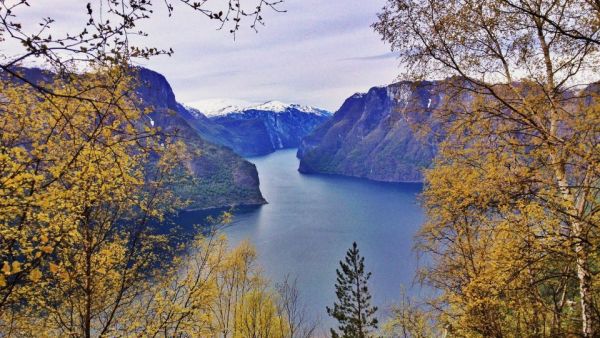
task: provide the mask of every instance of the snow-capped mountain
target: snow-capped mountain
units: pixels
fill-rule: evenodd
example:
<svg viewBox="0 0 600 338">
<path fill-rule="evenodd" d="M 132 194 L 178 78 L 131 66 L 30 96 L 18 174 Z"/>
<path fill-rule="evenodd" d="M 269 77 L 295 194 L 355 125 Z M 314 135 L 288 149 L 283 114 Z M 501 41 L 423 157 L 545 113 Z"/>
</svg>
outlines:
<svg viewBox="0 0 600 338">
<path fill-rule="evenodd" d="M 311 106 L 296 104 L 290 104 L 279 101 L 270 101 L 257 105 L 253 105 L 245 107 L 242 109 L 235 110 L 230 112 L 241 112 L 250 110 L 265 111 L 280 113 L 289 112 L 287 111 L 294 110 L 309 114 L 314 114 L 324 116 L 330 116 L 333 114 L 331 112 Z"/>
<path fill-rule="evenodd" d="M 211 133 L 204 136 L 208 139 L 218 142 L 231 148 L 236 152 L 244 156 L 252 156 L 268 154 L 278 149 L 298 147 L 302 138 L 312 132 L 316 127 L 330 118 L 332 114 L 325 110 L 305 105 L 284 103 L 279 101 L 269 101 L 262 103 L 256 103 L 240 100 L 213 99 L 189 103 L 190 122 L 201 133 Z M 211 135 L 218 131 L 218 136 Z M 210 128 L 206 126 L 212 124 Z"/>
<path fill-rule="evenodd" d="M 225 115 L 231 112 L 243 110 L 246 107 L 254 106 L 259 104 L 258 102 L 246 101 L 248 100 L 232 99 L 217 98 L 215 99 L 208 99 L 191 102 L 187 103 L 186 106 L 196 109 L 201 112 L 208 117 Z"/>
<path fill-rule="evenodd" d="M 275 100 L 259 103 L 249 101 L 234 99 L 208 99 L 189 103 L 187 105 L 200 111 L 208 117 L 213 117 L 226 115 L 234 113 L 239 113 L 250 110 L 267 111 L 275 113 L 282 113 L 290 110 L 294 110 L 305 113 L 327 116 L 332 115 L 328 111 L 311 106 L 292 103 L 286 103 Z"/>
</svg>

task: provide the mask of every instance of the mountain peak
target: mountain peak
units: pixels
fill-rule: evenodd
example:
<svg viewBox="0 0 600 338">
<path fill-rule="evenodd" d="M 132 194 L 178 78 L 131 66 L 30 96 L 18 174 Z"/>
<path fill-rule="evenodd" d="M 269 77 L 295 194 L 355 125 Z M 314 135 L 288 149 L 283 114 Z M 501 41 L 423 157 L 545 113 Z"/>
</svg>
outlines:
<svg viewBox="0 0 600 338">
<path fill-rule="evenodd" d="M 260 104 L 246 107 L 244 110 L 248 110 L 252 109 L 257 110 L 265 110 L 279 112 L 284 111 L 292 105 L 290 104 L 275 100 L 271 100 Z"/>
<path fill-rule="evenodd" d="M 208 99 L 191 102 L 185 105 L 190 107 L 195 108 L 208 117 L 220 116 L 229 114 L 229 113 L 241 110 L 245 107 L 258 104 L 254 102 L 244 100 L 234 99 L 216 98 L 214 99 Z"/>
<path fill-rule="evenodd" d="M 234 113 L 240 113 L 251 110 L 266 111 L 278 113 L 286 112 L 288 110 L 293 109 L 304 113 L 320 115 L 321 116 L 328 116 L 332 114 L 325 110 L 310 106 L 284 102 L 275 100 L 268 101 L 261 103 L 232 99 L 210 99 L 189 103 L 188 105 L 197 109 L 207 116 L 212 117 L 222 116 Z"/>
<path fill-rule="evenodd" d="M 317 108 L 312 106 L 296 104 L 292 103 L 286 103 L 279 101 L 274 100 L 272 101 L 268 101 L 262 104 L 253 106 L 246 107 L 246 108 L 242 110 L 259 110 L 277 112 L 284 112 L 289 109 L 293 109 L 297 110 L 301 112 L 320 115 L 331 115 L 331 113 L 325 110 Z"/>
</svg>

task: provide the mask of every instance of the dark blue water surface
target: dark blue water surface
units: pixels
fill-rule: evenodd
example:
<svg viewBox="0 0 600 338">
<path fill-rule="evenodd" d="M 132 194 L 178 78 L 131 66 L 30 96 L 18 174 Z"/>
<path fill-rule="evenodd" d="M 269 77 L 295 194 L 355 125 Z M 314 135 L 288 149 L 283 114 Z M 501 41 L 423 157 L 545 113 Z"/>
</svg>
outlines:
<svg viewBox="0 0 600 338">
<path fill-rule="evenodd" d="M 422 184 L 404 184 L 382 183 L 343 177 L 299 174 L 295 150 L 283 150 L 266 156 L 248 159 L 257 165 L 263 194 L 269 204 L 254 209 L 239 211 L 235 214 L 233 225 L 225 230 L 233 244 L 248 238 L 257 249 L 260 263 L 268 277 L 275 282 L 282 280 L 286 274 L 296 277 L 303 301 L 311 313 L 321 318 L 326 325 L 330 323 L 325 310 L 326 305 L 331 306 L 335 298 L 334 286 L 338 264 L 353 241 L 357 242 L 364 257 L 367 270 L 372 272 L 370 288 L 374 303 L 380 307 L 380 314 L 385 315 L 385 309 L 399 299 L 402 284 L 409 290 L 414 281 L 417 258 L 413 251 L 414 235 L 425 218 L 416 198 L 422 189 Z M 181 215 L 183 223 L 201 223 L 204 213 L 187 212 Z"/>
</svg>

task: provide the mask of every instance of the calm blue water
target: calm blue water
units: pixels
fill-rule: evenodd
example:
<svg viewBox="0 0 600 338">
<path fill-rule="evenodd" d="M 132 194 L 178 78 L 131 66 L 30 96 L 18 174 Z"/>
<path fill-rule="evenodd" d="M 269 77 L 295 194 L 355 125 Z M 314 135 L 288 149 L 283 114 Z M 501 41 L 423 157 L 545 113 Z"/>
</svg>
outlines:
<svg viewBox="0 0 600 338">
<path fill-rule="evenodd" d="M 382 316 L 386 308 L 399 298 L 401 285 L 411 288 L 418 259 L 412 249 L 414 236 L 424 218 L 416 199 L 422 188 L 421 184 L 401 184 L 381 183 L 349 178 L 318 175 L 304 175 L 297 172 L 298 164 L 294 150 L 284 150 L 265 156 L 248 159 L 257 165 L 263 194 L 270 204 L 247 211 L 236 213 L 233 225 L 225 229 L 233 244 L 247 238 L 256 246 L 260 262 L 268 276 L 274 281 L 281 281 L 286 274 L 297 277 L 301 295 L 309 311 L 322 319 L 325 325 L 330 324 L 324 306 L 333 304 L 334 298 L 335 270 L 353 241 L 357 242 L 365 260 L 367 271 L 371 271 L 370 289 L 375 305 L 379 305 Z M 201 223 L 202 213 L 184 213 L 184 223 Z"/>
</svg>

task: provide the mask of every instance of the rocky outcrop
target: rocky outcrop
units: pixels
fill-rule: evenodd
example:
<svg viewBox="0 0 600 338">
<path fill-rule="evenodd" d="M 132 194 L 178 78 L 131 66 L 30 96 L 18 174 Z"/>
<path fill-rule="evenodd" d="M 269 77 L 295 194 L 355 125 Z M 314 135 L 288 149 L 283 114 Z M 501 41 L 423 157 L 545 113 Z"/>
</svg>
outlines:
<svg viewBox="0 0 600 338">
<path fill-rule="evenodd" d="M 192 115 L 186 108 L 177 102 L 174 94 L 167 80 L 160 74 L 150 70 L 141 68 L 137 70 L 140 81 L 136 91 L 143 105 L 153 110 L 148 116 L 153 127 L 160 127 L 163 132 L 170 134 L 175 134 L 181 139 L 185 141 L 190 156 L 189 163 L 183 163 L 184 167 L 189 169 L 194 177 L 193 184 L 188 184 L 174 188 L 180 196 L 191 201 L 190 209 L 203 209 L 245 205 L 257 205 L 266 203 L 259 189 L 259 180 L 256 167 L 236 154 L 229 148 L 209 142 L 202 137 L 199 132 L 186 121 L 186 115 Z"/>
<path fill-rule="evenodd" d="M 206 209 L 245 205 L 258 205 L 266 203 L 260 191 L 258 174 L 255 166 L 242 158 L 226 147 L 212 143 L 201 137 L 200 133 L 196 130 L 186 121 L 186 117 L 192 114 L 185 107 L 178 103 L 171 87 L 163 75 L 145 68 L 132 68 L 132 72 L 138 78 L 135 90 L 140 103 L 140 109 L 150 109 L 151 112 L 138 122 L 155 128 L 159 128 L 166 133 L 175 134 L 186 143 L 190 155 L 187 163 L 182 163 L 182 168 L 187 168 L 191 172 L 193 180 L 184 185 L 172 187 L 179 196 L 191 202 L 189 209 Z M 37 68 L 18 67 L 14 70 L 28 82 L 36 84 L 49 83 L 55 80 L 58 75 L 50 71 Z M 22 81 L 4 72 L 0 72 L 0 79 L 22 83 Z M 215 127 L 212 133 L 227 132 L 221 127 L 215 124 L 205 126 L 209 129 Z"/>
<path fill-rule="evenodd" d="M 422 169 L 430 165 L 437 149 L 434 134 L 418 135 L 417 126 L 430 120 L 432 110 L 440 105 L 442 98 L 437 89 L 439 82 L 402 82 L 385 87 L 373 87 L 366 93 L 356 94 L 347 99 L 331 120 L 326 122 L 309 135 L 303 139 L 298 151 L 300 162 L 299 172 L 314 173 L 337 174 L 391 182 L 421 182 L 423 178 Z"/>
</svg>

